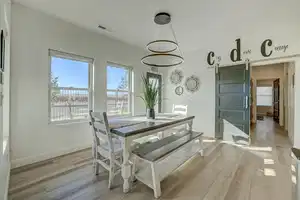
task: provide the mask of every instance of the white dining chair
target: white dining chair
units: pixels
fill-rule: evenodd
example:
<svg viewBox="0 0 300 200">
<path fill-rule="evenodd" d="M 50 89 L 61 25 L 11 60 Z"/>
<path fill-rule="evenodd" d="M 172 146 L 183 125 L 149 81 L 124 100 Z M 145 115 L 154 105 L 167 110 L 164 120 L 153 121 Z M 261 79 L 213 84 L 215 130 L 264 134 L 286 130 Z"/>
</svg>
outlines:
<svg viewBox="0 0 300 200">
<path fill-rule="evenodd" d="M 121 171 L 122 157 L 122 150 L 121 141 L 113 137 L 110 131 L 106 112 L 102 112 L 104 113 L 90 111 L 90 124 L 92 127 L 94 144 L 93 142 L 93 152 L 94 162 L 95 174 L 98 176 L 100 164 L 104 168 L 109 171 L 109 175 L 108 188 L 111 188 L 115 175 Z"/>
<path fill-rule="evenodd" d="M 187 115 L 187 110 L 188 112 L 187 108 L 188 110 L 188 105 L 177 105 L 173 104 L 173 106 L 172 113 L 176 114 Z"/>
<path fill-rule="evenodd" d="M 186 117 L 187 113 L 188 105 L 177 105 L 173 104 L 172 113 L 175 114 L 185 115 Z M 189 127 L 186 125 L 183 125 L 176 127 L 172 129 L 172 134 L 177 134 L 175 133 L 180 132 L 185 130 Z"/>
</svg>

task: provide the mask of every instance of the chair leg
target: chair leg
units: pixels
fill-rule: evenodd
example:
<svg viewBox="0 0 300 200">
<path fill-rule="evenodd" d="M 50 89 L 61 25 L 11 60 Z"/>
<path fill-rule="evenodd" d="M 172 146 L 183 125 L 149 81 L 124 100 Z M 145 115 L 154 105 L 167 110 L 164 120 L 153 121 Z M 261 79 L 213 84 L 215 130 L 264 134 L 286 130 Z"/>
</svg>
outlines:
<svg viewBox="0 0 300 200">
<path fill-rule="evenodd" d="M 99 172 L 100 164 L 96 161 L 94 172 L 96 176 L 97 174 L 98 176 Z"/>
<path fill-rule="evenodd" d="M 155 198 L 159 198 L 161 195 L 161 190 L 159 177 L 157 173 L 156 174 L 155 163 L 151 163 L 152 176 L 153 184 L 154 196 Z"/>
<path fill-rule="evenodd" d="M 94 165 L 94 174 L 97 175 L 99 174 L 100 166 L 100 164 L 96 161 L 101 158 L 99 158 L 99 153 L 97 152 L 95 152 Z"/>
<path fill-rule="evenodd" d="M 108 183 L 108 188 L 111 189 L 112 187 L 115 174 L 114 168 L 115 166 L 115 161 L 112 157 L 110 160 L 109 178 Z"/>
<path fill-rule="evenodd" d="M 163 139 L 164 137 L 164 131 L 162 131 L 158 133 L 157 136 L 159 139 Z"/>
<path fill-rule="evenodd" d="M 111 189 L 112 188 L 114 176 L 114 169 L 112 168 L 111 167 L 109 171 L 109 175 L 108 188 Z"/>
</svg>

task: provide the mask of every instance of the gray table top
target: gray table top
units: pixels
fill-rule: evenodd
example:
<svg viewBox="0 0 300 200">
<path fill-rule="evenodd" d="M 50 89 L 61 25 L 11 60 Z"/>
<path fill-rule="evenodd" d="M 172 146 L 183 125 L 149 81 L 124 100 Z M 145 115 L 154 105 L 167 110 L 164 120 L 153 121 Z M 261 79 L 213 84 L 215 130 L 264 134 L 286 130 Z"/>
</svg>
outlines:
<svg viewBox="0 0 300 200">
<path fill-rule="evenodd" d="M 111 128 L 111 132 L 117 135 L 122 137 L 126 137 L 149 131 L 150 131 L 178 123 L 191 120 L 195 118 L 195 116 L 185 116 L 173 114 L 158 114 L 154 120 L 152 119 L 148 119 L 144 116 L 137 116 L 122 118 L 118 118 L 109 120 L 109 123 Z"/>
</svg>

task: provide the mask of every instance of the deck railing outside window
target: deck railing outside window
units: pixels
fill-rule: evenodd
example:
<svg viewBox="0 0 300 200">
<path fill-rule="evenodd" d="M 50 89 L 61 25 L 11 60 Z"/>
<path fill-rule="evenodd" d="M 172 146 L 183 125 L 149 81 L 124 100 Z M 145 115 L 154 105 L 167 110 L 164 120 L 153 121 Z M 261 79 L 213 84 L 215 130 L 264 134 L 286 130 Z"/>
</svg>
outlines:
<svg viewBox="0 0 300 200">
<path fill-rule="evenodd" d="M 88 101 L 89 93 L 87 88 L 59 87 L 53 87 L 51 91 L 51 121 L 59 121 L 74 120 L 78 119 L 79 120 L 88 118 Z"/>
<path fill-rule="evenodd" d="M 130 114 L 129 98 L 128 91 L 112 90 L 108 90 L 107 93 L 107 109 L 108 115 L 126 115 Z"/>
<path fill-rule="evenodd" d="M 84 88 L 62 87 L 53 87 L 51 91 L 51 121 L 60 121 L 77 120 L 88 119 L 88 111 L 89 109 L 88 104 L 88 100 L 89 94 L 88 89 Z M 107 91 L 107 109 L 109 115 L 124 115 L 129 114 L 128 92 L 115 91 Z"/>
<path fill-rule="evenodd" d="M 129 67 L 111 63 L 108 63 L 106 70 L 107 76 L 106 86 L 107 98 L 106 106 L 107 114 L 111 116 L 116 115 L 130 115 L 132 111 L 131 107 L 132 105 L 132 69 Z"/>
</svg>

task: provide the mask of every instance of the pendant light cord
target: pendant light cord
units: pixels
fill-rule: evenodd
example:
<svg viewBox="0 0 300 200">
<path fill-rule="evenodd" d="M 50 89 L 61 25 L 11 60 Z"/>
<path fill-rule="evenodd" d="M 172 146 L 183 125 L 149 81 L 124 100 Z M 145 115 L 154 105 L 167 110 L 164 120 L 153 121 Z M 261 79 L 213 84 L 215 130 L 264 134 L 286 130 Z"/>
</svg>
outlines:
<svg viewBox="0 0 300 200">
<path fill-rule="evenodd" d="M 176 35 L 172 25 L 172 23 L 170 23 L 170 27 L 173 35 L 176 43 L 177 43 L 179 52 L 182 57 L 183 55 L 180 49 L 178 41 L 176 37 Z"/>
</svg>

